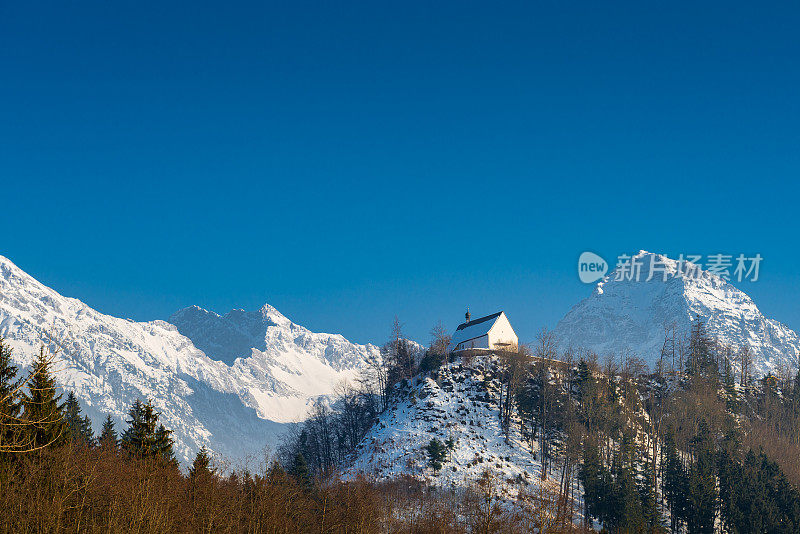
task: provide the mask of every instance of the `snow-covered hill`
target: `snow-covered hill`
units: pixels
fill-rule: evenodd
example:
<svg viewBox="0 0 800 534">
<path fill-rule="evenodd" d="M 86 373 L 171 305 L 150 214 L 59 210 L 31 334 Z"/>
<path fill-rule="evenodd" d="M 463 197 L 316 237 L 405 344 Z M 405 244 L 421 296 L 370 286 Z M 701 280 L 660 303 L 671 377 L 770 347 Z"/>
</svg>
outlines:
<svg viewBox="0 0 800 534">
<path fill-rule="evenodd" d="M 783 361 L 796 368 L 800 351 L 800 336 L 784 325 L 763 315 L 749 296 L 718 276 L 702 270 L 698 276 L 678 276 L 678 262 L 662 255 L 642 251 L 633 258 L 643 265 L 640 281 L 626 279 L 618 280 L 618 270 L 609 273 L 596 286 L 591 296 L 574 306 L 558 324 L 554 331 L 562 345 L 590 349 L 601 355 L 631 353 L 640 356 L 651 365 L 658 359 L 665 337 L 665 328 L 674 327 L 678 335 L 687 333 L 692 319 L 698 314 L 706 321 L 709 333 L 722 342 L 738 347 L 748 344 L 754 353 L 754 370 L 761 375 L 775 369 Z M 651 262 L 665 266 L 667 277 L 665 282 L 660 273 L 646 282 Z"/>
<path fill-rule="evenodd" d="M 150 398 L 161 412 L 166 427 L 173 429 L 178 457 L 188 460 L 203 443 L 229 459 L 238 460 L 275 444 L 286 423 L 303 420 L 309 407 L 318 399 L 330 395 L 341 380 L 352 380 L 364 365 L 365 358 L 378 355 L 378 348 L 350 343 L 340 335 L 316 334 L 291 322 L 268 304 L 255 313 L 235 310 L 223 317 L 196 307 L 181 310 L 171 318 L 178 326 L 163 321 L 137 322 L 104 315 L 76 299 L 64 297 L 26 274 L 9 260 L 0 255 L 0 333 L 14 349 L 14 357 L 21 366 L 28 366 L 43 340 L 52 337 L 59 352 L 56 367 L 58 381 L 63 387 L 74 390 L 97 427 L 108 412 L 122 425 L 128 409 L 137 398 Z"/>
<path fill-rule="evenodd" d="M 530 443 L 523 438 L 517 420 L 513 423 L 507 440 L 501 428 L 498 403 L 499 387 L 495 355 L 477 357 L 469 366 L 459 361 L 441 366 L 436 380 L 422 375 L 415 378 L 404 398 L 384 413 L 362 442 L 355 458 L 345 474 L 352 475 L 359 473 L 377 480 L 387 480 L 406 475 L 443 487 L 465 487 L 475 482 L 486 468 L 494 473 L 502 484 L 504 496 L 513 498 L 521 488 L 536 487 L 540 482 L 541 464 L 532 453 Z M 428 464 L 428 457 L 425 447 L 435 438 L 443 442 L 451 438 L 456 442 L 441 470 L 437 475 Z"/>
</svg>

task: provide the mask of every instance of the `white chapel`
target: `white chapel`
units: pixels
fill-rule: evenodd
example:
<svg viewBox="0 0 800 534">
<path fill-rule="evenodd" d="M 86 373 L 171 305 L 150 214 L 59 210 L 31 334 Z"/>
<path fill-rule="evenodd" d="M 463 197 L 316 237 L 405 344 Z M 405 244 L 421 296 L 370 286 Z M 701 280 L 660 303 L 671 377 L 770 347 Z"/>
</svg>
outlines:
<svg viewBox="0 0 800 534">
<path fill-rule="evenodd" d="M 516 350 L 518 346 L 518 338 L 507 317 L 503 311 L 472 320 L 469 311 L 465 315 L 465 322 L 458 326 L 451 339 L 449 351 L 456 353 L 463 351 L 478 351 L 483 352 Z"/>
</svg>

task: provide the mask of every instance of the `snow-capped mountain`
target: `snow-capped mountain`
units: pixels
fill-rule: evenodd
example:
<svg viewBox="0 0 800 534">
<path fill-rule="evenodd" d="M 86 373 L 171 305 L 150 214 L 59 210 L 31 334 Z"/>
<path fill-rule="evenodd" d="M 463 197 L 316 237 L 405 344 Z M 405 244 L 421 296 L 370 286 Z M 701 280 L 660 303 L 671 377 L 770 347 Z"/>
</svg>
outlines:
<svg viewBox="0 0 800 534">
<path fill-rule="evenodd" d="M 295 324 L 268 305 L 255 312 L 235 310 L 223 317 L 196 307 L 181 310 L 172 317 L 176 325 L 163 321 L 137 322 L 104 315 L 76 299 L 65 297 L 40 283 L 0 255 L 0 334 L 13 347 L 16 363 L 27 368 L 42 342 L 51 338 L 50 349 L 58 351 L 55 368 L 60 386 L 74 390 L 97 427 L 108 412 L 122 426 L 128 409 L 137 398 L 151 399 L 160 411 L 164 425 L 173 430 L 178 457 L 188 460 L 203 443 L 230 460 L 240 460 L 259 453 L 265 446 L 274 446 L 287 423 L 303 420 L 309 407 L 332 393 L 339 382 L 355 378 L 365 364 L 365 359 L 379 355 L 377 347 L 352 344 L 339 335 L 317 334 Z"/>
<path fill-rule="evenodd" d="M 590 349 L 601 355 L 630 353 L 640 356 L 652 366 L 659 357 L 665 337 L 665 328 L 674 328 L 678 335 L 688 333 L 691 321 L 698 315 L 706 321 L 708 332 L 720 341 L 738 347 L 748 345 L 754 353 L 754 371 L 762 375 L 774 369 L 782 362 L 796 368 L 800 351 L 800 336 L 786 326 L 763 315 L 749 296 L 722 278 L 691 264 L 684 264 L 678 273 L 680 263 L 663 255 L 640 251 L 632 260 L 642 265 L 641 277 L 637 280 L 618 268 L 604 277 L 596 286 L 592 295 L 575 305 L 557 325 L 555 333 L 562 345 Z M 652 264 L 664 269 L 666 281 L 660 271 L 647 282 Z"/>
</svg>

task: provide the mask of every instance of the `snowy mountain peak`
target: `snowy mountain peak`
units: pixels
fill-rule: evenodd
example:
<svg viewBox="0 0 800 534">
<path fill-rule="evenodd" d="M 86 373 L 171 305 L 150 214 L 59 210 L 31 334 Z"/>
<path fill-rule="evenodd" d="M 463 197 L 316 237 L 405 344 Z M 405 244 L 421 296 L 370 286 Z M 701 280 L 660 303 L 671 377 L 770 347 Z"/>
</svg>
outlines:
<svg viewBox="0 0 800 534">
<path fill-rule="evenodd" d="M 280 344 L 284 349 L 293 348 L 304 350 L 314 347 L 321 349 L 314 351 L 314 358 L 320 359 L 337 368 L 342 362 L 347 367 L 352 344 L 339 334 L 314 333 L 302 326 L 295 324 L 271 305 L 265 303 L 260 309 L 253 311 L 234 309 L 223 315 L 195 306 L 191 306 L 178 311 L 169 318 L 169 322 L 175 325 L 181 333 L 193 341 L 195 345 L 211 358 L 233 365 L 237 358 L 245 358 L 251 356 L 254 352 L 271 352 L 270 348 Z M 378 350 L 373 348 L 362 347 L 366 350 Z M 342 357 L 347 361 L 341 362 Z"/>
<path fill-rule="evenodd" d="M 275 308 L 266 302 L 259 310 L 263 318 L 268 319 L 277 324 L 286 325 L 291 324 L 291 321 L 287 318 Z"/>
<path fill-rule="evenodd" d="M 52 334 L 59 347 L 56 378 L 61 386 L 75 392 L 96 427 L 108 413 L 122 426 L 130 405 L 137 399 L 152 399 L 165 425 L 174 431 L 178 456 L 188 460 L 202 444 L 232 459 L 240 459 L 275 444 L 286 423 L 304 420 L 313 404 L 332 395 L 339 382 L 356 380 L 368 359 L 378 354 L 378 348 L 351 343 L 340 335 L 318 334 L 293 323 L 269 304 L 256 311 L 233 310 L 224 316 L 194 305 L 178 311 L 167 321 L 138 322 L 102 314 L 76 299 L 65 297 L 35 280 L 7 258 L 0 256 L 0 334 L 12 346 L 14 361 L 24 369 L 29 365 L 40 344 Z"/>
<path fill-rule="evenodd" d="M 642 250 L 631 258 L 630 263 L 616 268 L 597 283 L 591 295 L 573 307 L 557 325 L 555 332 L 562 345 L 590 349 L 602 355 L 632 353 L 644 358 L 651 366 L 658 358 L 665 338 L 665 330 L 674 328 L 679 335 L 688 333 L 691 321 L 698 315 L 706 321 L 709 333 L 720 341 L 736 347 L 749 346 L 755 355 L 755 369 L 762 374 L 775 370 L 779 365 L 797 366 L 800 349 L 800 339 L 796 333 L 781 323 L 764 317 L 750 297 L 723 278 L 693 263 Z"/>
<path fill-rule="evenodd" d="M 7 257 L 0 255 L 0 277 L 7 281 L 15 280 L 15 283 L 28 283 L 43 287 L 40 283 L 21 269 Z"/>
<path fill-rule="evenodd" d="M 18 269 L 18 267 L 8 258 L 2 255 L 0 255 L 0 266 L 7 266 L 12 267 L 16 269 Z"/>
</svg>

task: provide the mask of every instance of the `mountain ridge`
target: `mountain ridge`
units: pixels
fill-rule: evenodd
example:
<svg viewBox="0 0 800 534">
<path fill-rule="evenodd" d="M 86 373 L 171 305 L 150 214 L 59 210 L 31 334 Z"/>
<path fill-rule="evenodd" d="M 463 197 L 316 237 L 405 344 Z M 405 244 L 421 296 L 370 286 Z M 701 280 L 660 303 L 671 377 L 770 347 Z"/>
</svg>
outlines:
<svg viewBox="0 0 800 534">
<path fill-rule="evenodd" d="M 331 396 L 338 382 L 356 379 L 367 359 L 378 354 L 377 347 L 354 344 L 337 334 L 317 334 L 293 323 L 268 304 L 253 313 L 233 309 L 228 315 L 250 321 L 263 336 L 261 343 L 242 351 L 228 364 L 212 351 L 210 355 L 201 350 L 172 323 L 160 320 L 138 322 L 103 314 L 74 298 L 66 297 L 37 281 L 8 259 L 0 255 L 0 333 L 12 347 L 14 362 L 26 369 L 43 340 L 53 339 L 50 348 L 59 352 L 55 375 L 60 386 L 74 391 L 97 428 L 107 413 L 123 426 L 128 409 L 137 398 L 152 399 L 167 427 L 173 429 L 178 457 L 187 461 L 202 444 L 233 461 L 256 455 L 266 446 L 274 447 L 287 425 L 304 419 L 310 406 Z M 208 317 L 223 316 L 203 310 Z"/>
</svg>

